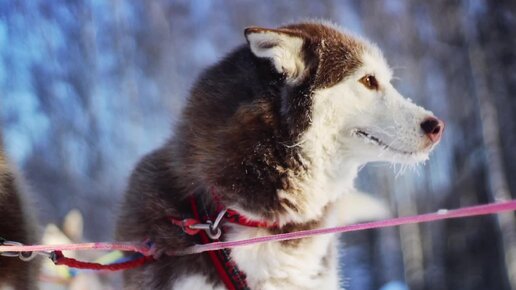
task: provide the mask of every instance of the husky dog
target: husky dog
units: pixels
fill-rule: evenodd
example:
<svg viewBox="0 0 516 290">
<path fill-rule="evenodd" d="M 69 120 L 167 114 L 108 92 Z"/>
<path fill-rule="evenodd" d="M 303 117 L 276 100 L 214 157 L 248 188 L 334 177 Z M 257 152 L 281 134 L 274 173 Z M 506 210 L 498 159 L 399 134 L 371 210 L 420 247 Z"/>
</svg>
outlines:
<svg viewBox="0 0 516 290">
<path fill-rule="evenodd" d="M 35 222 L 27 210 L 26 205 L 18 176 L 14 172 L 9 165 L 2 147 L 0 137 L 0 237 L 10 241 L 19 242 L 25 244 L 34 244 L 36 241 L 36 230 Z M 37 289 L 37 277 L 39 268 L 38 261 L 24 262 L 15 257 L 4 257 L 0 256 L 0 289 L 5 289 L 2 287 L 10 287 L 17 290 L 32 290 Z"/>
<path fill-rule="evenodd" d="M 319 22 L 304 22 L 274 29 L 255 27 L 245 29 L 246 43 L 203 73 L 193 87 L 174 137 L 166 145 L 143 158 L 132 174 L 118 225 L 118 239 L 123 240 L 150 240 L 158 252 L 165 253 L 145 267 L 125 273 L 126 289 L 225 289 L 224 284 L 207 253 L 185 256 L 170 256 L 166 253 L 192 245 L 197 241 L 165 217 L 192 217 L 191 197 L 201 199 L 208 212 L 216 211 L 217 204 L 236 211 L 248 220 L 264 222 L 275 227 L 256 227 L 234 223 L 225 223 L 221 240 L 237 240 L 298 230 L 336 226 L 342 223 L 345 207 L 362 206 L 350 204 L 346 197 L 355 191 L 353 182 L 360 167 L 368 162 L 379 161 L 412 164 L 424 161 L 440 139 L 444 126 L 433 114 L 401 96 L 391 84 L 392 73 L 378 48 L 364 39 L 352 35 L 333 25 Z M 245 276 L 246 289 L 338 289 L 337 236 L 327 235 L 286 242 L 270 243 L 232 249 L 226 252 L 230 260 Z"/>
</svg>

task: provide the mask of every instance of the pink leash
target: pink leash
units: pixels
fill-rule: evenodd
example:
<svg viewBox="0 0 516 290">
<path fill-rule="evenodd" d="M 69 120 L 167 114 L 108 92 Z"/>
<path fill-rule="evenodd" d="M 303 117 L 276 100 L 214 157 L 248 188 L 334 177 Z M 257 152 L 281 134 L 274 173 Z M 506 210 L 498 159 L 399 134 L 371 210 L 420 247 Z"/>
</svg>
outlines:
<svg viewBox="0 0 516 290">
<path fill-rule="evenodd" d="M 453 210 L 440 210 L 434 213 L 396 218 L 380 221 L 344 226 L 307 230 L 240 240 L 236 241 L 216 242 L 188 247 L 182 250 L 169 252 L 166 254 L 175 256 L 184 255 L 196 254 L 204 252 L 252 245 L 276 241 L 283 241 L 297 239 L 326 234 L 332 234 L 350 232 L 389 227 L 410 224 L 423 223 L 442 220 L 486 215 L 516 210 L 516 199 L 511 201 L 467 207 Z M 152 256 L 154 253 L 154 249 L 146 243 L 138 242 L 118 242 L 114 243 L 89 243 L 58 245 L 30 245 L 32 246 L 14 244 L 0 246 L 0 253 L 17 252 L 43 252 L 66 251 L 103 250 L 115 250 L 140 253 L 144 256 Z"/>
<path fill-rule="evenodd" d="M 516 199 L 511 201 L 482 205 L 468 207 L 451 210 L 440 210 L 434 213 L 423 214 L 414 216 L 400 217 L 386 220 L 356 224 L 352 225 L 327 228 L 315 229 L 265 236 L 236 241 L 218 242 L 214 242 L 207 244 L 191 246 L 179 251 L 170 252 L 170 255 L 187 255 L 229 248 L 233 248 L 275 241 L 283 241 L 310 237 L 319 235 L 341 233 L 358 231 L 381 228 L 410 224 L 423 223 L 440 220 L 479 216 L 516 210 Z"/>
<path fill-rule="evenodd" d="M 64 251 L 74 251 L 97 250 L 113 251 L 117 250 L 122 251 L 139 253 L 145 256 L 149 256 L 152 255 L 152 249 L 144 243 L 124 242 L 107 243 L 103 242 L 97 243 L 83 243 L 75 244 L 53 245 L 20 245 L 4 246 L 0 246 L 0 253 L 5 252 L 41 252 Z"/>
</svg>

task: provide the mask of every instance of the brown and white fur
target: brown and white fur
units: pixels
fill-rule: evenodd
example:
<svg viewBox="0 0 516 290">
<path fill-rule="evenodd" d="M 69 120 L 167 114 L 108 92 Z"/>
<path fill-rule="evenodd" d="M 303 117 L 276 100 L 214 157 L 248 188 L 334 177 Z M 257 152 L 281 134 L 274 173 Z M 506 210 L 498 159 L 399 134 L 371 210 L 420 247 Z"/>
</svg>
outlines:
<svg viewBox="0 0 516 290">
<path fill-rule="evenodd" d="M 36 243 L 37 229 L 35 222 L 28 211 L 27 206 L 19 177 L 12 168 L 8 162 L 2 147 L 1 137 L 0 139 L 0 236 L 10 241 L 19 242 L 25 244 L 32 244 Z M 0 289 L 32 290 L 37 289 L 37 277 L 39 269 L 39 264 L 37 259 L 30 262 L 24 262 L 17 258 L 0 256 Z"/>
<path fill-rule="evenodd" d="M 221 61 L 204 72 L 193 87 L 174 137 L 164 146 L 145 157 L 133 171 L 118 225 L 118 239 L 123 240 L 152 240 L 160 252 L 191 246 L 194 240 L 166 220 L 165 216 L 192 216 L 186 198 L 193 194 L 199 195 L 208 205 L 213 203 L 208 189 L 215 187 L 225 205 L 255 219 L 278 223 L 281 228 L 272 230 L 231 225 L 223 240 L 236 240 L 296 230 L 335 226 L 342 223 L 345 209 L 363 205 L 353 204 L 349 196 L 356 192 L 353 185 L 359 166 L 372 161 L 384 161 L 411 164 L 424 161 L 439 139 L 443 126 L 431 113 L 402 97 L 390 83 L 392 74 L 380 51 L 377 47 L 330 24 L 307 22 L 274 29 L 252 27 L 245 30 L 246 44 L 238 48 Z M 337 262 L 337 236 L 326 235 L 295 241 L 265 244 L 234 249 L 230 255 L 241 270 L 247 274 L 247 281 L 251 289 L 339 289 Z M 206 254 L 180 257 L 161 256 L 157 261 L 137 270 L 126 273 L 126 289 L 224 289 Z"/>
</svg>

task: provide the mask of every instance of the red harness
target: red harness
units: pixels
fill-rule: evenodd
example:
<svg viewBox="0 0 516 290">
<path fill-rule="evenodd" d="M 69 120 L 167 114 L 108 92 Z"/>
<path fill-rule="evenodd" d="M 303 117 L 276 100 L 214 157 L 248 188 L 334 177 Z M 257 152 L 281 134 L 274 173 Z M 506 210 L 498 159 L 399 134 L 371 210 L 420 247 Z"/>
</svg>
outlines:
<svg viewBox="0 0 516 290">
<path fill-rule="evenodd" d="M 190 199 L 190 205 L 194 218 L 189 218 L 181 220 L 176 218 L 169 218 L 171 223 L 180 227 L 189 235 L 198 235 L 202 244 L 205 244 L 217 241 L 222 233 L 223 227 L 219 227 L 222 221 L 249 227 L 272 228 L 278 226 L 264 221 L 259 221 L 248 218 L 234 210 L 223 208 L 215 194 L 213 194 L 218 213 L 217 218 L 213 219 L 200 199 L 193 196 Z M 245 273 L 239 270 L 236 264 L 231 258 L 229 249 L 220 249 L 222 250 L 211 251 L 207 252 L 222 281 L 228 290 L 246 290 L 250 289 L 247 284 Z M 202 210 L 205 214 L 200 214 Z"/>
</svg>

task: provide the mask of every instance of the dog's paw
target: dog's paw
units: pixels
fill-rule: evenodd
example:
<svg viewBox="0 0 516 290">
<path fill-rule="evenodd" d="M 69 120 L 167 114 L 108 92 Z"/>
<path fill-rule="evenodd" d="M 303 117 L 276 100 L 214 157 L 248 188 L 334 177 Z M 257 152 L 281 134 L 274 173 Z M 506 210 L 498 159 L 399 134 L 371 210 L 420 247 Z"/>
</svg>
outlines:
<svg viewBox="0 0 516 290">
<path fill-rule="evenodd" d="M 339 223 L 342 225 L 354 224 L 360 222 L 370 221 L 384 219 L 390 217 L 391 213 L 387 204 L 382 200 L 369 194 L 354 190 L 343 195 L 339 200 L 337 205 L 338 207 Z"/>
</svg>

